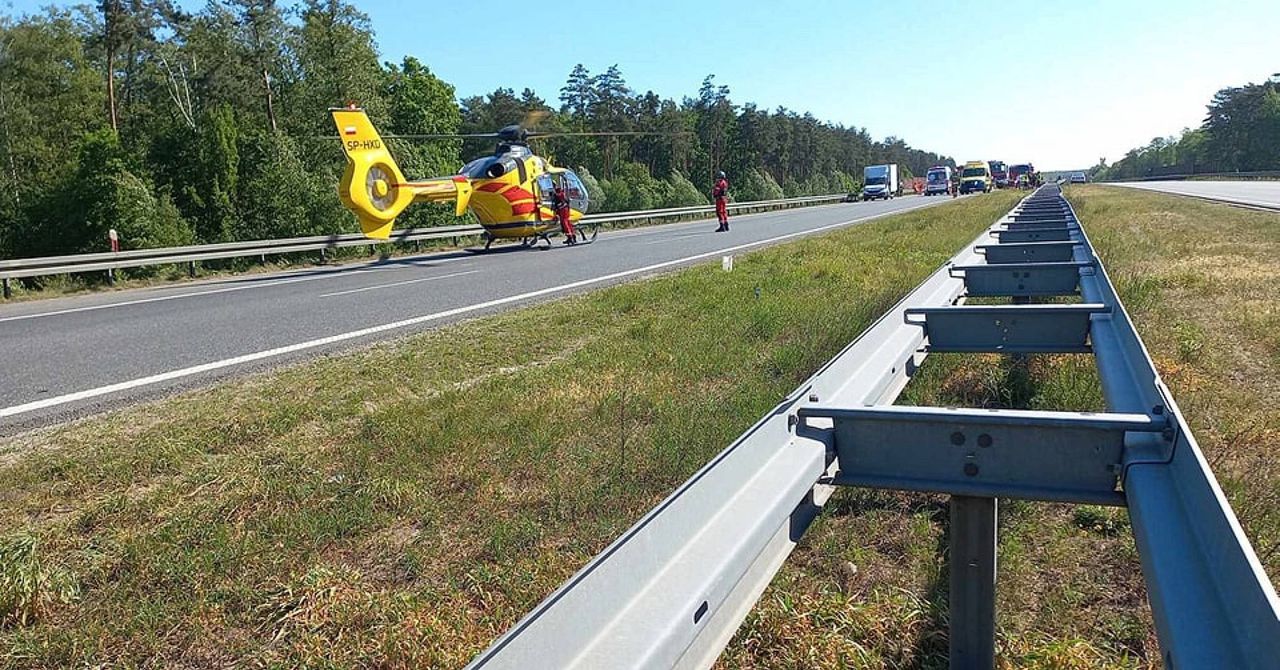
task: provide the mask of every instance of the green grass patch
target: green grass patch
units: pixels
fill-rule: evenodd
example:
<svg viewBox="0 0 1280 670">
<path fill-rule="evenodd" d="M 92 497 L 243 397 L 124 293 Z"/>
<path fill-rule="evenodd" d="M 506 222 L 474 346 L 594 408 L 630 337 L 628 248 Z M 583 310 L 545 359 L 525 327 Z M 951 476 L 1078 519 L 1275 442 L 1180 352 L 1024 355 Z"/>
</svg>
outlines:
<svg viewBox="0 0 1280 670">
<path fill-rule="evenodd" d="M 1017 194 L 996 194 L 902 215 L 742 256 L 728 274 L 717 263 L 449 327 L 48 430 L 0 441 L 0 533 L 33 537 L 36 574 L 56 575 L 67 588 L 26 590 L 42 603 L 23 621 L 0 629 L 7 665 L 460 667 L 740 433 L 1015 201 Z M 933 532 L 931 523 L 915 522 L 903 546 L 914 565 L 935 565 L 938 554 L 909 540 Z M 930 600 L 899 594 L 876 601 L 885 612 L 926 607 Z M 829 622 L 849 621 L 853 635 L 875 622 L 843 613 Z"/>
</svg>

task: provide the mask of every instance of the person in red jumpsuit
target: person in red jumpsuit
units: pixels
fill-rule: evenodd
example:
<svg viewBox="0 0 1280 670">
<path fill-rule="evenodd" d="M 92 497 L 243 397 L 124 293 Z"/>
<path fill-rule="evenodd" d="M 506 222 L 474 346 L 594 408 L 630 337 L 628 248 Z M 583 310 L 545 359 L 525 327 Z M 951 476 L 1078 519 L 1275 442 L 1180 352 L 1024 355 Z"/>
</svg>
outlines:
<svg viewBox="0 0 1280 670">
<path fill-rule="evenodd" d="M 719 170 L 712 192 L 712 196 L 715 200 L 716 212 L 719 225 L 715 232 L 729 232 L 727 208 L 727 194 L 729 186 L 724 172 Z"/>
<path fill-rule="evenodd" d="M 564 244 L 572 245 L 576 243 L 575 231 L 570 218 L 570 204 L 567 195 L 561 182 L 556 182 L 553 191 L 553 205 L 565 238 Z"/>
</svg>

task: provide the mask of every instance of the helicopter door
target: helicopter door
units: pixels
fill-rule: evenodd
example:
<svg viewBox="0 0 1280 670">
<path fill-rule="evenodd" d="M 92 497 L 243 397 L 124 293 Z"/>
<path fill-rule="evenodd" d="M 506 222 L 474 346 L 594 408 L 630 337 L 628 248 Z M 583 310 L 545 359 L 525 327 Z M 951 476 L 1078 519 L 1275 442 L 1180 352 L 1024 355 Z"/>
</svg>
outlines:
<svg viewBox="0 0 1280 670">
<path fill-rule="evenodd" d="M 547 174 L 542 174 L 536 179 L 537 193 L 538 199 L 542 206 L 546 207 L 554 211 L 554 183 L 551 175 Z"/>
<path fill-rule="evenodd" d="M 572 208 L 584 214 L 588 211 L 589 201 L 589 196 L 586 187 L 574 172 L 567 170 L 559 175 L 563 180 L 564 187 Z"/>
</svg>

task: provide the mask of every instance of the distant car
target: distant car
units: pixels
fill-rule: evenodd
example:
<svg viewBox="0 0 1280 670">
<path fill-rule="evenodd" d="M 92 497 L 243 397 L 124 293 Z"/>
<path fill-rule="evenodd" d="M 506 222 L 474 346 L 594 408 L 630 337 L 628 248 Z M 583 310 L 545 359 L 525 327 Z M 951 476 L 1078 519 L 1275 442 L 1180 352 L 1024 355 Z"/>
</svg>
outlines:
<svg viewBox="0 0 1280 670">
<path fill-rule="evenodd" d="M 1085 173 L 1081 172 L 1075 172 L 1070 175 L 1069 179 L 1070 183 L 1087 183 L 1087 177 Z"/>
</svg>

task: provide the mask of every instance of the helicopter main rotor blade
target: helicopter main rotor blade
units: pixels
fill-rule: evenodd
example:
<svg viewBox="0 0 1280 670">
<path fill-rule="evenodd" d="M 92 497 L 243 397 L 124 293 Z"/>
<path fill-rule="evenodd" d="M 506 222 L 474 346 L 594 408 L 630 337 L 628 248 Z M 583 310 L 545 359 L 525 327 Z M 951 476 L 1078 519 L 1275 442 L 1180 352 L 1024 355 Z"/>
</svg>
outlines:
<svg viewBox="0 0 1280 670">
<path fill-rule="evenodd" d="M 561 132 L 529 133 L 529 138 L 571 137 L 602 136 L 665 136 L 686 135 L 693 134 L 688 131 L 588 131 L 584 132 Z"/>
<path fill-rule="evenodd" d="M 500 136 L 496 133 L 471 133 L 467 134 L 400 134 L 380 135 L 385 139 L 410 139 L 414 140 L 433 139 L 492 139 Z"/>
<path fill-rule="evenodd" d="M 518 125 L 522 129 L 528 129 L 534 127 L 550 115 L 551 111 L 543 109 L 534 109 L 528 111 Z"/>
<path fill-rule="evenodd" d="M 402 135 L 396 134 L 384 135 L 380 135 L 380 139 L 417 140 L 464 139 L 492 139 L 500 137 L 495 133 L 478 133 L 474 134 L 412 134 Z M 335 139 L 343 140 L 343 137 L 335 135 L 324 135 L 320 136 L 313 136 L 312 139 L 329 140 Z"/>
</svg>

